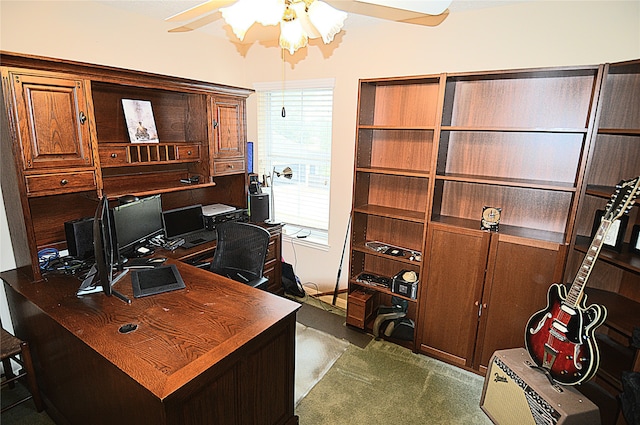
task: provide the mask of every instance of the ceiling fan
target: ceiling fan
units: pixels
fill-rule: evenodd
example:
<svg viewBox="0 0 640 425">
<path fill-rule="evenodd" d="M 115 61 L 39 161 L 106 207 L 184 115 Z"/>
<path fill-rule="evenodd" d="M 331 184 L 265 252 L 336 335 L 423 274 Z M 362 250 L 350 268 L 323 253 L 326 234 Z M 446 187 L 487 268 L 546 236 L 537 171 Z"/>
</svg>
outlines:
<svg viewBox="0 0 640 425">
<path fill-rule="evenodd" d="M 230 25 L 241 43 L 250 44 L 252 40 L 244 41 L 244 35 L 255 21 L 265 25 L 281 25 L 280 45 L 292 53 L 298 48 L 307 45 L 307 38 L 321 37 L 325 43 L 329 43 L 340 30 L 347 15 L 345 12 L 393 21 L 429 26 L 437 26 L 449 15 L 448 7 L 452 1 L 446 0 L 419 1 L 413 0 L 250 0 L 209 0 L 167 18 L 168 22 L 186 22 L 180 26 L 170 29 L 169 32 L 184 32 L 194 30 L 222 18 Z M 303 30 L 292 30 L 290 22 L 302 21 Z M 312 20 L 315 13 L 316 21 Z"/>
</svg>

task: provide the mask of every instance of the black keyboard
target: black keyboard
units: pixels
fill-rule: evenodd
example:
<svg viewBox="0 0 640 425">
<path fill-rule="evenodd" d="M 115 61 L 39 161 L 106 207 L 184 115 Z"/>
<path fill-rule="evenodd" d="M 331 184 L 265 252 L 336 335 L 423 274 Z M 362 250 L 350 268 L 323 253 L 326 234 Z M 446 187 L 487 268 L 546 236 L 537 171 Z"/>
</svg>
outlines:
<svg viewBox="0 0 640 425">
<path fill-rule="evenodd" d="M 204 230 L 184 236 L 185 242 L 183 247 L 187 248 L 191 246 L 195 246 L 209 242 L 215 240 L 217 235 L 215 230 L 211 231 L 212 230 Z"/>
</svg>

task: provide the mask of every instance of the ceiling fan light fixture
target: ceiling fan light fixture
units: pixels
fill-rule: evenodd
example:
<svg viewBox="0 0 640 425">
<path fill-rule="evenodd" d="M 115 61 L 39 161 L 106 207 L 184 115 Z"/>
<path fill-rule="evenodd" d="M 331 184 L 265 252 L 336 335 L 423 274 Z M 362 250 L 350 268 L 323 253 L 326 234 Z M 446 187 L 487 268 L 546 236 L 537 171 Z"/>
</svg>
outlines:
<svg viewBox="0 0 640 425">
<path fill-rule="evenodd" d="M 340 32 L 347 17 L 347 13 L 336 9 L 326 3 L 319 0 L 315 0 L 308 6 L 307 11 L 309 19 L 313 26 L 321 34 L 324 44 L 329 44 L 334 38 L 336 34 Z"/>
<path fill-rule="evenodd" d="M 225 22 L 230 25 L 235 35 L 242 41 L 244 38 L 248 30 L 256 21 L 254 13 L 256 3 L 258 3 L 262 0 L 238 0 L 237 2 L 228 7 L 222 8 L 219 9 Z"/>
<path fill-rule="evenodd" d="M 292 54 L 298 49 L 307 45 L 308 41 L 308 37 L 301 24 L 300 19 L 296 19 L 294 14 L 294 18 L 289 20 L 284 19 L 280 24 L 281 31 L 279 41 L 280 47 L 287 50 Z"/>
<path fill-rule="evenodd" d="M 256 22 L 266 26 L 280 24 L 280 34 L 279 43 L 281 48 L 288 50 L 292 54 L 298 49 L 307 45 L 308 39 L 322 37 L 324 44 L 330 43 L 342 28 L 348 13 L 335 9 L 326 3 L 319 0 L 239 0 L 230 6 L 219 9 L 225 22 L 230 25 L 235 35 L 242 41 L 250 27 Z"/>
<path fill-rule="evenodd" d="M 253 13 L 256 18 L 256 21 L 261 24 L 267 26 L 274 25 L 278 25 L 280 22 L 286 9 L 285 0 L 255 0 L 253 7 Z"/>
<path fill-rule="evenodd" d="M 298 19 L 299 19 L 303 29 L 309 38 L 313 39 L 321 37 L 320 32 L 314 27 L 309 18 L 307 11 L 307 4 L 303 1 L 299 1 L 301 2 L 292 3 L 289 7 L 294 10 Z"/>
</svg>

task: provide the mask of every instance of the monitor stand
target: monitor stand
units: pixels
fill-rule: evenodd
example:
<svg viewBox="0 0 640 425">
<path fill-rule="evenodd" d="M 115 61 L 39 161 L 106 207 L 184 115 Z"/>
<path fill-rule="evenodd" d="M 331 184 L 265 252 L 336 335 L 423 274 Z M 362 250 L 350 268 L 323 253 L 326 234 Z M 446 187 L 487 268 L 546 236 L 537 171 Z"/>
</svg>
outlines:
<svg viewBox="0 0 640 425">
<path fill-rule="evenodd" d="M 103 287 L 95 282 L 98 272 L 95 262 L 90 269 L 76 293 L 77 296 L 86 295 L 101 292 L 103 292 Z M 112 286 L 120 280 L 124 276 L 128 273 L 128 268 L 123 270 L 119 271 L 117 275 L 111 279 L 110 285 Z M 126 296 L 111 288 L 111 293 L 129 305 L 132 301 Z"/>
</svg>

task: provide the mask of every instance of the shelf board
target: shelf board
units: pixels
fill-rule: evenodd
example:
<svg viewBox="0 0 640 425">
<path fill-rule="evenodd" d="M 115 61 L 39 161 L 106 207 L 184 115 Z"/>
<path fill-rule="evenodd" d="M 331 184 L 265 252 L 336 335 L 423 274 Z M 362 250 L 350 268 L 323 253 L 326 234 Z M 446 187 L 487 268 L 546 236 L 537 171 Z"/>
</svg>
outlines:
<svg viewBox="0 0 640 425">
<path fill-rule="evenodd" d="M 602 305 L 607 308 L 607 316 L 604 324 L 622 334 L 631 338 L 634 328 L 636 328 L 640 322 L 640 303 L 613 292 L 587 287 L 585 289 L 588 304 L 594 303 Z"/>
<path fill-rule="evenodd" d="M 547 190 L 566 192 L 576 192 L 576 187 L 571 183 L 546 181 L 510 178 L 494 177 L 470 175 L 446 173 L 436 175 L 437 180 L 461 182 L 494 185 L 516 187 Z"/>
<path fill-rule="evenodd" d="M 614 186 L 590 185 L 588 185 L 586 190 L 586 194 L 602 198 L 609 199 L 616 190 Z"/>
<path fill-rule="evenodd" d="M 435 131 L 435 125 L 423 126 L 410 126 L 388 125 L 364 125 L 360 124 L 362 125 L 358 125 L 358 129 L 386 130 L 403 130 L 414 131 L 418 130 L 423 131 Z"/>
<path fill-rule="evenodd" d="M 635 273 L 640 273 L 640 255 L 629 252 L 629 244 L 623 243 L 622 252 L 620 253 L 603 249 L 600 252 L 598 259 Z M 579 236 L 576 238 L 575 249 L 580 252 L 586 253 L 591 243 L 591 238 L 587 236 Z"/>
<path fill-rule="evenodd" d="M 419 265 L 421 261 L 413 261 L 408 258 L 412 254 L 409 252 L 407 257 L 402 257 L 383 254 L 376 251 L 372 249 L 366 247 L 364 243 L 354 243 L 351 248 L 355 251 L 361 252 L 367 255 L 371 255 L 377 257 L 412 265 Z"/>
<path fill-rule="evenodd" d="M 216 186 L 216 182 L 209 182 L 211 183 L 195 184 L 185 184 L 181 186 L 177 186 L 160 188 L 161 187 L 146 190 L 133 193 L 128 192 L 126 193 L 107 193 L 109 200 L 113 200 L 117 199 L 122 196 L 132 194 L 136 196 L 141 197 L 148 196 L 156 194 L 176 192 L 180 191 L 197 189 Z"/>
<path fill-rule="evenodd" d="M 408 221 L 419 223 L 425 223 L 425 212 L 419 211 L 415 211 L 397 208 L 368 204 L 354 207 L 354 212 L 356 212 L 389 218 L 393 218 Z"/>
<path fill-rule="evenodd" d="M 403 296 L 399 294 L 394 293 L 389 289 L 385 287 L 379 286 L 370 285 L 363 282 L 359 282 L 354 279 L 350 279 L 350 282 L 355 285 L 372 290 L 382 293 L 401 298 L 408 301 L 415 303 L 417 302 L 417 300 Z"/>
<path fill-rule="evenodd" d="M 394 168 L 372 167 L 357 167 L 356 170 L 358 172 L 363 172 L 375 174 L 379 174 L 400 176 L 426 178 L 430 177 L 430 172 L 421 170 L 409 170 Z"/>
<path fill-rule="evenodd" d="M 564 244 L 564 234 L 561 233 L 510 225 L 500 224 L 498 233 L 510 236 L 521 238 L 537 240 L 549 242 L 555 244 Z M 439 215 L 432 218 L 432 222 L 440 223 L 457 227 L 482 231 L 480 228 L 480 219 L 475 220 L 450 216 L 443 216 Z"/>
<path fill-rule="evenodd" d="M 618 390 L 622 391 L 621 377 L 623 371 L 632 369 L 635 350 L 630 347 L 626 347 L 619 344 L 606 335 L 596 333 L 596 341 L 600 355 L 600 361 L 598 373 L 603 378 L 616 386 Z"/>
<path fill-rule="evenodd" d="M 557 127 L 559 128 L 523 127 L 479 127 L 457 126 L 443 125 L 440 131 L 480 132 L 494 132 L 509 133 L 507 132 L 516 133 L 556 133 L 579 134 L 586 134 L 588 130 L 587 128 L 565 128 Z"/>
<path fill-rule="evenodd" d="M 598 134 L 615 135 L 640 136 L 640 129 L 633 129 L 611 128 L 601 128 L 599 129 L 598 130 Z"/>
</svg>

